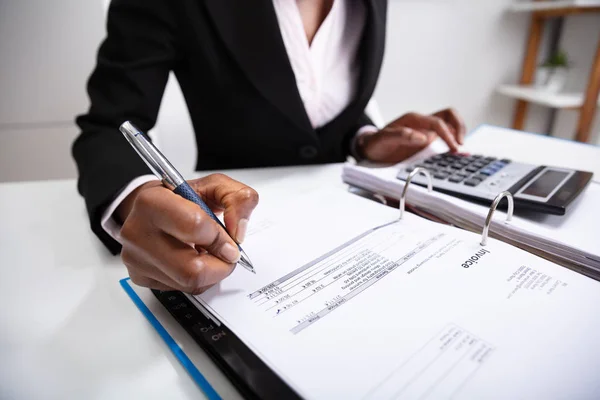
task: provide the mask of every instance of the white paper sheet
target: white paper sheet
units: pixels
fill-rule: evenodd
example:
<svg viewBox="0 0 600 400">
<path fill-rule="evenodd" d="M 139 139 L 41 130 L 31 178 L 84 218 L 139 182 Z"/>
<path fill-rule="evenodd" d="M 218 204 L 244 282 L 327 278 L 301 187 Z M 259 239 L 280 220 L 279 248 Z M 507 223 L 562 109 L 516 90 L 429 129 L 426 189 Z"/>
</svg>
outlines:
<svg viewBox="0 0 600 400">
<path fill-rule="evenodd" d="M 256 276 L 238 267 L 230 277 L 197 298 L 243 340 L 301 396 L 312 399 L 520 398 L 592 398 L 600 396 L 600 382 L 596 376 L 600 365 L 600 346 L 595 338 L 600 328 L 600 283 L 493 239 L 482 249 L 477 235 L 455 228 L 426 221 L 408 213 L 400 222 L 397 211 L 360 197 L 323 189 L 287 199 L 262 190 L 261 206 L 255 213 L 251 224 L 262 227 L 253 231 L 243 245 L 256 266 Z"/>
</svg>

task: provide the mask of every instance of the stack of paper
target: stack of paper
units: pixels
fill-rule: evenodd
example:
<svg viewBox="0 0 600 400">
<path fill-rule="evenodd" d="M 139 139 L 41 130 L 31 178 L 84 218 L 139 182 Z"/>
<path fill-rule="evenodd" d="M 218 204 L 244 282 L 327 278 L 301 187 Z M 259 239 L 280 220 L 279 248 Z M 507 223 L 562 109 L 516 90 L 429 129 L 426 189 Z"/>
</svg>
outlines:
<svg viewBox="0 0 600 400">
<path fill-rule="evenodd" d="M 505 222 L 506 215 L 501 211 L 496 211 L 490 230 L 490 235 L 511 244 L 545 257 L 562 265 L 598 279 L 600 275 L 600 215 L 597 208 L 600 201 L 600 184 L 592 181 L 569 208 L 567 215 L 560 216 L 521 211 L 516 209 L 512 221 Z M 487 206 L 474 203 L 435 191 L 429 192 L 424 188 L 412 183 L 407 195 L 407 203 L 453 225 L 472 231 L 481 232 L 489 210 Z M 345 183 L 398 200 L 404 187 L 404 181 L 396 178 L 400 166 L 378 168 L 373 166 L 361 166 L 348 163 L 343 168 L 343 179 Z"/>
</svg>

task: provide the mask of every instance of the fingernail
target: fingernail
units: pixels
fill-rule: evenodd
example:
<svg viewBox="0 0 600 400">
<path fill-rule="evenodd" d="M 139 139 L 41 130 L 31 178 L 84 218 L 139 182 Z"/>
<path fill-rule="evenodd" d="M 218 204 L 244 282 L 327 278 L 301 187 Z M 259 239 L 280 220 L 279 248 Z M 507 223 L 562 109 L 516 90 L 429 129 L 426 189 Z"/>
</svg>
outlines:
<svg viewBox="0 0 600 400">
<path fill-rule="evenodd" d="M 240 257 L 240 253 L 237 247 L 235 247 L 229 243 L 227 243 L 222 246 L 221 250 L 221 254 L 225 261 L 232 263 L 236 263 L 239 261 Z"/>
<path fill-rule="evenodd" d="M 244 240 L 246 235 L 248 224 L 248 219 L 243 218 L 239 220 L 237 229 L 236 238 L 236 239 L 238 243 L 242 243 Z"/>
</svg>

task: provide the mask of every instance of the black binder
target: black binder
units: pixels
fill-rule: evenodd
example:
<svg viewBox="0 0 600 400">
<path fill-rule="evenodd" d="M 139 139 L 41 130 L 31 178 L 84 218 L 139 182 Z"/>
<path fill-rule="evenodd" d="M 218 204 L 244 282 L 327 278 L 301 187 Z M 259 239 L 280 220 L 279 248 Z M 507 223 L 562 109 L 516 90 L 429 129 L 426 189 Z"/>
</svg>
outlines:
<svg viewBox="0 0 600 400">
<path fill-rule="evenodd" d="M 301 397 L 291 388 L 230 330 L 222 324 L 219 326 L 204 314 L 189 298 L 179 291 L 165 291 L 151 290 L 159 301 L 202 349 L 207 353 L 229 379 L 244 398 L 251 399 L 300 399 Z"/>
</svg>

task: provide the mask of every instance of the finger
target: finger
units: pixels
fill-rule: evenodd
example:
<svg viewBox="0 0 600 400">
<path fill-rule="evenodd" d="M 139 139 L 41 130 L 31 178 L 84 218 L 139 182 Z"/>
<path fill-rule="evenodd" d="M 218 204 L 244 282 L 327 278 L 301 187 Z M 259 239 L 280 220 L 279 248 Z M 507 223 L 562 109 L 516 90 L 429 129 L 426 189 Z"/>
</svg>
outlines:
<svg viewBox="0 0 600 400">
<path fill-rule="evenodd" d="M 231 274 L 235 264 L 225 262 L 219 258 L 209 253 L 200 254 L 194 248 L 189 246 L 166 234 L 162 234 L 162 239 L 154 245 L 153 249 L 151 262 L 184 289 L 182 290 L 190 293 L 219 282 Z"/>
<path fill-rule="evenodd" d="M 144 286 L 162 290 L 174 290 L 187 291 L 189 288 L 185 288 L 162 271 L 150 261 L 147 261 L 152 258 L 144 256 L 148 253 L 142 252 L 137 252 L 127 247 L 124 247 L 122 252 L 121 257 L 128 270 L 130 276 L 134 282 L 140 286 Z M 141 282 L 152 282 L 152 286 L 149 285 Z M 159 286 L 160 285 L 169 289 L 160 289 Z"/>
<path fill-rule="evenodd" d="M 396 128 L 384 128 L 384 134 L 382 137 L 382 144 L 393 146 L 419 146 L 427 143 L 427 134 L 418 130 L 404 126 Z"/>
<path fill-rule="evenodd" d="M 179 289 L 166 285 L 158 281 L 143 275 L 139 275 L 135 273 L 129 273 L 132 282 L 139 286 L 146 287 L 152 289 L 164 291 L 168 291 L 179 290 Z"/>
<path fill-rule="evenodd" d="M 460 144 L 464 144 L 464 137 L 466 134 L 466 129 L 465 124 L 463 120 L 460 116 L 457 111 L 452 108 L 448 108 L 450 109 L 443 110 L 433 115 L 440 114 L 438 116 L 445 120 L 455 131 L 455 136 L 457 140 Z"/>
<path fill-rule="evenodd" d="M 413 128 L 424 131 L 427 130 L 435 131 L 438 136 L 445 142 L 452 151 L 457 151 L 459 146 L 454 136 L 445 122 L 440 117 L 424 115 L 413 113 L 407 120 L 407 125 Z"/>
<path fill-rule="evenodd" d="M 259 200 L 259 195 L 254 189 L 223 174 L 213 174 L 204 178 L 190 182 L 193 188 L 208 202 L 212 203 L 215 208 L 224 210 L 224 222 L 229 232 L 238 243 L 242 243 L 245 238 L 250 217 Z"/>
<path fill-rule="evenodd" d="M 395 163 L 401 161 L 425 147 L 428 142 L 427 134 L 411 128 L 400 126 L 387 126 L 371 137 L 365 150 L 365 153 L 370 160 L 387 163 Z"/>
<path fill-rule="evenodd" d="M 140 212 L 152 224 L 160 230 L 175 238 L 184 244 L 193 244 L 198 245 L 227 262 L 231 264 L 237 262 L 240 256 L 238 246 L 229 236 L 222 227 L 207 214 L 196 204 L 181 197 L 164 188 L 151 188 L 140 193 L 137 197 L 134 212 Z M 132 232 L 129 237 L 137 237 Z M 154 253 L 153 249 L 147 249 L 150 253 Z M 122 229 L 128 229 L 127 223 Z M 195 252 L 192 247 L 185 245 L 187 247 Z M 154 242 L 161 242 L 155 238 Z"/>
</svg>

